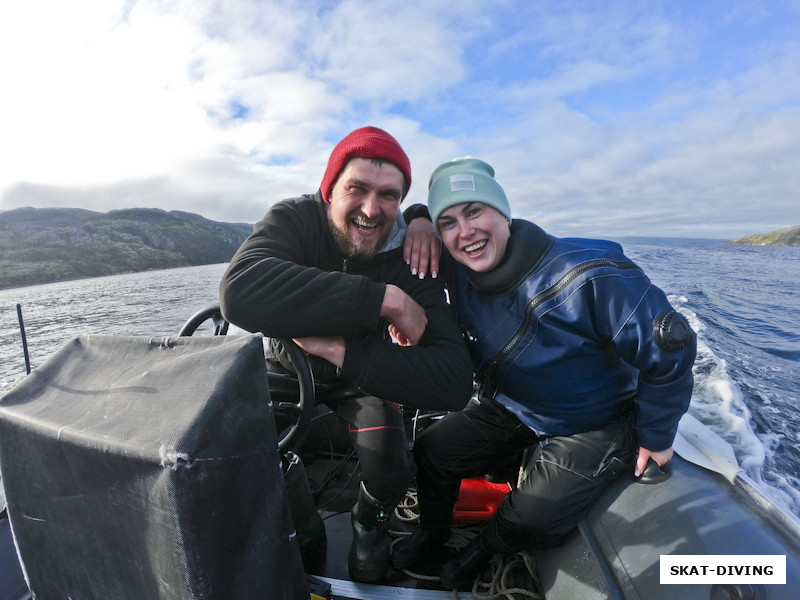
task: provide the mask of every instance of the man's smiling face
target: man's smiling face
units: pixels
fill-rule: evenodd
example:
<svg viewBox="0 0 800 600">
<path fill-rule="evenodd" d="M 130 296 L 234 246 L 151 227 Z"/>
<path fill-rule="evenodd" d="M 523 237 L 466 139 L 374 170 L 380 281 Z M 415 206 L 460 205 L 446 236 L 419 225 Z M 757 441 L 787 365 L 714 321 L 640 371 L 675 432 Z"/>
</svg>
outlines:
<svg viewBox="0 0 800 600">
<path fill-rule="evenodd" d="M 340 174 L 331 191 L 328 209 L 328 220 L 337 243 L 343 255 L 348 258 L 362 260 L 372 258 L 387 241 L 398 212 L 404 188 L 404 177 L 400 169 L 390 162 L 363 158 L 353 158 L 347 164 Z"/>
</svg>

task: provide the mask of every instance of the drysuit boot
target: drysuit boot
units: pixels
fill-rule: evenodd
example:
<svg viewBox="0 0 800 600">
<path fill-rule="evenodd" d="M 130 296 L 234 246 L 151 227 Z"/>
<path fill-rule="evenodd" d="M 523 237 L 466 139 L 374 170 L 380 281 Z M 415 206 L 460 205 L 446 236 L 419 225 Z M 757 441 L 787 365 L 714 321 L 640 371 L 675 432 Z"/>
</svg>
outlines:
<svg viewBox="0 0 800 600">
<path fill-rule="evenodd" d="M 351 521 L 353 532 L 353 538 L 348 557 L 348 566 L 351 579 L 358 582 L 373 582 L 383 578 L 389 566 L 390 554 L 390 546 L 388 534 L 389 519 L 392 508 L 387 508 L 369 493 L 362 482 L 358 499 L 351 512 Z"/>
<path fill-rule="evenodd" d="M 441 552 L 443 546 L 450 539 L 450 528 L 430 530 L 420 527 L 408 537 L 396 543 L 392 553 L 391 560 L 393 566 L 400 570 L 412 569 L 432 562 Z"/>
<path fill-rule="evenodd" d="M 459 483 L 451 484 L 429 483 L 418 490 L 418 497 L 420 512 L 420 525 L 410 536 L 395 543 L 391 559 L 393 567 L 402 570 L 412 569 L 430 563 L 441 554 L 442 548 L 451 536 L 450 525 L 452 518 L 452 512 L 459 493 Z"/>
<path fill-rule="evenodd" d="M 487 567 L 495 552 L 489 549 L 482 533 L 470 541 L 467 546 L 450 559 L 444 563 L 440 572 L 440 580 L 443 588 L 453 590 L 470 587 L 475 578 Z"/>
</svg>

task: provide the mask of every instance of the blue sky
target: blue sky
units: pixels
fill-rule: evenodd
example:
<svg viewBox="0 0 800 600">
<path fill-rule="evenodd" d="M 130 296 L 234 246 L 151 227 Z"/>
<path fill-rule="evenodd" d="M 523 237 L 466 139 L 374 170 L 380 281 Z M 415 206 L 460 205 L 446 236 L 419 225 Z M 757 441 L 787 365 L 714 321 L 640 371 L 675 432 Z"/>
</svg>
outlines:
<svg viewBox="0 0 800 600">
<path fill-rule="evenodd" d="M 428 1 L 416 6 L 406 1 L 209 1 L 25 0 L 0 7 L 0 211 L 23 206 L 71 206 L 103 211 L 137 205 L 190 211 L 216 220 L 255 222 L 279 199 L 317 190 L 332 146 L 349 131 L 367 123 L 388 129 L 411 157 L 414 180 L 407 202 L 425 202 L 427 178 L 437 165 L 456 156 L 472 155 L 492 163 L 518 217 L 532 219 L 554 235 L 604 237 L 647 236 L 731 238 L 800 224 L 800 1 L 694 1 Z"/>
</svg>

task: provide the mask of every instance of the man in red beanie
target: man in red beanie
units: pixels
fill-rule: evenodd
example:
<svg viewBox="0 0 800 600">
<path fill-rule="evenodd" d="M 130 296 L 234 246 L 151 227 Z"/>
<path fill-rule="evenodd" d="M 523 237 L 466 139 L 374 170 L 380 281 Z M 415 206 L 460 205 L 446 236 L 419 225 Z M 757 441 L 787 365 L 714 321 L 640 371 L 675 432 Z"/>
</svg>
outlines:
<svg viewBox="0 0 800 600">
<path fill-rule="evenodd" d="M 318 193 L 277 202 L 233 257 L 220 285 L 220 301 L 224 318 L 247 331 L 261 332 L 271 339 L 270 371 L 292 372 L 277 338 L 293 338 L 310 356 L 318 400 L 326 403 L 347 425 L 361 464 L 359 497 L 352 510 L 353 542 L 347 559 L 351 577 L 357 581 L 381 580 L 389 566 L 388 518 L 409 485 L 412 469 L 400 404 L 428 410 L 461 410 L 472 393 L 472 366 L 440 280 L 414 276 L 403 257 L 405 223 L 398 209 L 411 184 L 410 162 L 396 139 L 381 129 L 366 126 L 350 133 L 333 149 Z M 388 333 L 389 325 L 404 335 L 410 345 L 393 344 Z M 276 390 L 270 382 L 273 398 L 289 390 Z"/>
</svg>

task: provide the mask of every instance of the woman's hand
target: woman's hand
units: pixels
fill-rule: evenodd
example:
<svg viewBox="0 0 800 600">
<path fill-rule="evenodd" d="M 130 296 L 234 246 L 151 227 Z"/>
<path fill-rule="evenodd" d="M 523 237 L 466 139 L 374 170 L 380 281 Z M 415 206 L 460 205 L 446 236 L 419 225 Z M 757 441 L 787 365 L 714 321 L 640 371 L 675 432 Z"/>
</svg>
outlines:
<svg viewBox="0 0 800 600">
<path fill-rule="evenodd" d="M 673 455 L 673 448 L 671 447 L 661 451 L 655 452 L 650 451 L 640 446 L 634 473 L 635 477 L 639 477 L 644 471 L 650 458 L 651 458 L 657 463 L 659 467 L 662 467 L 670 461 Z"/>
<path fill-rule="evenodd" d="M 412 220 L 407 226 L 404 244 L 404 259 L 411 269 L 412 274 L 418 275 L 420 279 L 424 278 L 427 272 L 431 273 L 432 277 L 436 278 L 438 274 L 439 264 L 441 253 L 441 241 L 434 231 L 431 220 L 420 217 Z"/>
</svg>

